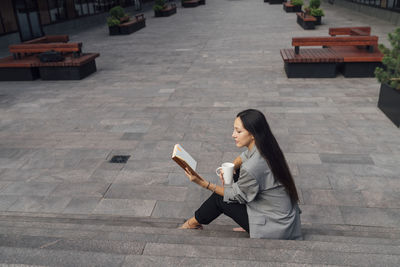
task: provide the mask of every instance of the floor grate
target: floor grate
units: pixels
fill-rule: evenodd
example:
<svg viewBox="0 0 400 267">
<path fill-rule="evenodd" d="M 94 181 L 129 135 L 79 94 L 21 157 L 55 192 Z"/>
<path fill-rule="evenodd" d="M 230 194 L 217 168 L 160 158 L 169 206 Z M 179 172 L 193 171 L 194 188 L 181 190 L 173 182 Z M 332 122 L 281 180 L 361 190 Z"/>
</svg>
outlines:
<svg viewBox="0 0 400 267">
<path fill-rule="evenodd" d="M 127 162 L 130 157 L 130 155 L 114 155 L 109 162 L 112 163 L 127 163 Z"/>
</svg>

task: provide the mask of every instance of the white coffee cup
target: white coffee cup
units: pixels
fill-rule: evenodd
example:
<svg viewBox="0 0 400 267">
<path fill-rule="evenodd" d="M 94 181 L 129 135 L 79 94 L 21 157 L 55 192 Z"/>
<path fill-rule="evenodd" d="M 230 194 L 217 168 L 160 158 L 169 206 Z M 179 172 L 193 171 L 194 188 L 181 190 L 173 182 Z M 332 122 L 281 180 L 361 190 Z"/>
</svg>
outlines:
<svg viewBox="0 0 400 267">
<path fill-rule="evenodd" d="M 233 180 L 234 163 L 226 162 L 221 165 L 221 167 L 216 168 L 216 173 L 219 177 L 221 169 L 223 172 L 224 183 L 228 185 L 228 184 L 232 184 Z"/>
</svg>

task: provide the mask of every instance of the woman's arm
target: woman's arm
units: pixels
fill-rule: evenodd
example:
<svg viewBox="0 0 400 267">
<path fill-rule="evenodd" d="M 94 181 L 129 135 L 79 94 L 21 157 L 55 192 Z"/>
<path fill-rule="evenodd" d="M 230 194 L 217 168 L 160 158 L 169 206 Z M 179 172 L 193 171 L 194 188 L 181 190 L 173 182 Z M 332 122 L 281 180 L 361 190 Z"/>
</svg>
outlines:
<svg viewBox="0 0 400 267">
<path fill-rule="evenodd" d="M 234 170 L 235 170 L 239 169 L 242 164 L 242 160 L 240 156 L 239 156 L 233 161 L 234 165 Z"/>
<path fill-rule="evenodd" d="M 187 167 L 185 170 L 185 174 L 188 176 L 189 180 L 195 183 L 204 188 L 216 193 L 221 196 L 224 196 L 224 188 L 223 186 L 219 186 L 206 180 L 201 177 L 190 172 L 190 171 Z M 221 176 L 220 179 L 222 176 L 222 174 L 219 176 Z"/>
</svg>

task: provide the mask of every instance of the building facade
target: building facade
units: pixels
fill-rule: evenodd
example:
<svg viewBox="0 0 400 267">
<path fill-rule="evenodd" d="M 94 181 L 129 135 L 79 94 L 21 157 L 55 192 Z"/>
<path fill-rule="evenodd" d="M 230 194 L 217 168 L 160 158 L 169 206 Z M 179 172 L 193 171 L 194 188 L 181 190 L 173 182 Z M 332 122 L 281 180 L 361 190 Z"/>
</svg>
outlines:
<svg viewBox="0 0 400 267">
<path fill-rule="evenodd" d="M 106 12 L 113 6 L 120 5 L 124 7 L 135 5 L 135 0 L 0 0 L 0 36 L 14 33 L 19 33 L 21 41 L 29 40 L 43 35 L 43 26 L 54 24 L 83 17 L 91 16 Z"/>
</svg>

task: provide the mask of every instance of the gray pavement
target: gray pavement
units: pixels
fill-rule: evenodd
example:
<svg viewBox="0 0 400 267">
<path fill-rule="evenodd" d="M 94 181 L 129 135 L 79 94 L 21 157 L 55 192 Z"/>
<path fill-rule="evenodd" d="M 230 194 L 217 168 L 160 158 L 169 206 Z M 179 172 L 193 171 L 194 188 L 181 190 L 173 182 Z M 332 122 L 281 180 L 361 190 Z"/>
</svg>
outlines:
<svg viewBox="0 0 400 267">
<path fill-rule="evenodd" d="M 172 218 L 176 224 L 192 215 L 194 211 L 210 193 L 190 183 L 180 168 L 170 158 L 174 144 L 179 143 L 198 160 L 198 170 L 207 179 L 218 182 L 214 170 L 222 162 L 232 160 L 240 151 L 231 139 L 232 125 L 236 113 L 247 108 L 257 108 L 264 112 L 288 160 L 301 196 L 302 220 L 305 227 L 312 225 L 340 225 L 340 229 L 323 231 L 330 232 L 353 226 L 366 227 L 361 237 L 377 238 L 370 231 L 396 233 L 394 238 L 399 239 L 400 213 L 400 132 L 377 107 L 379 84 L 374 78 L 286 79 L 279 50 L 291 47 L 291 38 L 295 36 L 327 36 L 329 27 L 371 25 L 373 35 L 378 35 L 381 42 L 387 44 L 387 34 L 396 27 L 384 21 L 324 3 L 325 16 L 322 25 L 313 31 L 305 31 L 296 24 L 295 15 L 283 11 L 281 5 L 270 5 L 258 0 L 208 0 L 206 5 L 191 9 L 178 8 L 177 14 L 167 18 L 154 18 L 151 11 L 146 12 L 147 26 L 143 30 L 127 36 L 109 37 L 105 25 L 70 35 L 71 41 L 82 41 L 85 52 L 98 52 L 102 55 L 96 60 L 98 72 L 80 81 L 1 82 L 0 88 L 0 213 L 2 220 L 19 221 L 18 216 L 22 218 L 63 218 L 81 216 L 80 226 L 85 225 L 84 218 L 98 218 L 102 224 L 105 219 L 147 217 L 152 220 Z M 196 264 L 227 265 L 232 264 L 210 248 L 197 252 L 195 247 L 153 244 L 134 244 L 124 244 L 124 253 L 101 249 L 115 258 L 108 258 L 95 250 L 77 255 L 75 266 L 95 257 L 104 266 L 136 265 L 193 264 L 193 260 L 182 258 L 186 254 L 201 258 L 207 253 L 215 255 L 215 261 L 200 261 Z M 0 245 L 0 262 L 45 265 L 61 265 L 47 252 L 37 252 L 35 248 L 11 251 L 4 243 Z M 374 265 L 377 261 L 371 256 L 359 261 L 361 254 L 346 262 L 346 257 L 337 260 L 327 252 L 317 261 L 311 251 L 300 260 L 294 258 L 290 263 L 354 265 Z M 247 259 L 255 266 L 271 257 L 271 266 L 280 257 L 246 250 L 237 257 L 237 266 Z M 108 163 L 112 155 L 131 155 L 126 164 Z M 388 266 L 399 260 L 398 251 L 382 258 Z M 70 258 L 71 254 L 67 244 L 59 252 L 60 261 Z M 231 225 L 230 219 L 222 217 L 214 225 Z M 13 261 L 20 253 L 25 255 L 24 262 Z M 140 259 L 133 255 L 124 258 L 119 254 L 145 254 Z M 6 234 L 9 228 L 0 225 L 1 233 Z M 24 226 L 14 233 L 24 236 Z M 228 249 L 220 253 L 239 253 Z M 28 262 L 39 254 L 40 260 Z M 318 234 L 309 238 L 318 241 Z"/>
</svg>

